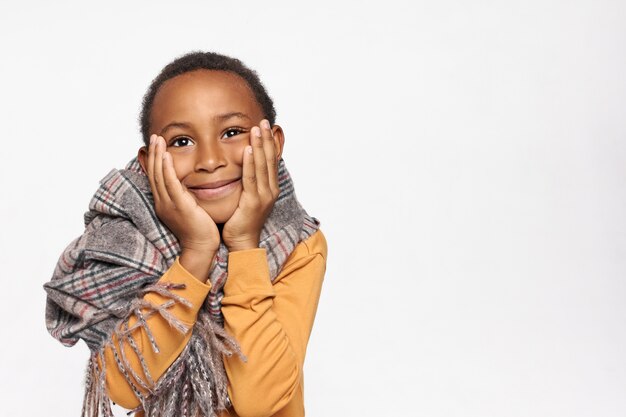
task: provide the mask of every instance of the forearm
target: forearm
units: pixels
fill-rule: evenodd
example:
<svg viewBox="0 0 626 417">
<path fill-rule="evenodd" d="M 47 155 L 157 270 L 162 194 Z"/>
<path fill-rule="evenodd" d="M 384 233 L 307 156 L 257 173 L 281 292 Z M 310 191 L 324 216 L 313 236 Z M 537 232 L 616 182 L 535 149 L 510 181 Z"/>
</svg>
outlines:
<svg viewBox="0 0 626 417">
<path fill-rule="evenodd" d="M 158 313 L 152 315 L 145 320 L 149 331 L 143 326 L 138 327 L 129 334 L 144 360 L 152 381 L 157 381 L 179 355 L 188 342 L 191 335 L 191 329 L 196 321 L 197 315 L 210 289 L 210 284 L 204 283 L 182 265 L 182 254 L 159 280 L 161 284 L 167 283 L 184 284 L 184 288 L 170 290 L 175 294 L 190 302 L 190 307 L 178 302 L 167 308 L 168 312 L 189 330 L 185 334 L 171 326 L 169 322 Z M 133 372 L 142 378 L 145 384 L 149 382 L 146 376 L 138 356 L 134 351 L 128 340 L 124 339 L 124 355 L 131 370 L 126 370 L 127 377 L 121 372 L 119 363 L 123 358 L 119 343 L 120 339 L 115 333 L 104 351 L 107 384 L 107 388 L 110 398 L 117 404 L 130 409 L 139 405 L 139 400 L 130 385 L 128 379 Z M 161 306 L 170 299 L 154 292 L 149 292 L 143 297 L 144 301 L 156 306 Z M 126 322 L 130 329 L 140 320 L 133 313 Z M 141 393 L 147 392 L 131 376 L 130 378 Z M 150 335 L 158 347 L 158 353 L 153 350 Z M 142 309 L 142 313 L 146 314 L 150 309 Z"/>
<path fill-rule="evenodd" d="M 225 329 L 237 339 L 247 359 L 245 363 L 235 357 L 226 357 L 224 361 L 230 384 L 229 391 L 236 412 L 241 416 L 255 416 L 272 415 L 288 403 L 299 387 L 306 348 L 316 311 L 325 269 L 325 259 L 318 253 L 311 253 L 306 245 L 300 244 L 275 280 L 270 280 L 265 249 L 257 249 L 229 254 L 229 275 L 224 290 L 222 309 L 225 319 Z"/>
<path fill-rule="evenodd" d="M 272 308 L 274 295 L 272 290 L 264 292 L 258 288 L 254 295 L 250 293 L 246 294 L 225 296 L 223 302 L 223 309 L 226 331 L 239 341 L 242 350 L 247 359 L 246 363 L 235 357 L 225 358 L 225 368 L 229 377 L 232 400 L 236 410 L 242 416 L 250 415 L 245 411 L 248 405 L 260 415 L 272 415 L 288 403 L 298 386 L 301 374 L 301 362 L 284 328 Z"/>
</svg>

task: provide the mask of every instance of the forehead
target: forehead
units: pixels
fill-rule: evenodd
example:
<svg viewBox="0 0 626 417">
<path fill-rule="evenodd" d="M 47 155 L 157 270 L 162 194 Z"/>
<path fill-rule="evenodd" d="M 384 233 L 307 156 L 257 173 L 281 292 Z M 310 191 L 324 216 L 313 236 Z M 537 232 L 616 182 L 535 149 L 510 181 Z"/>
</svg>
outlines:
<svg viewBox="0 0 626 417">
<path fill-rule="evenodd" d="M 204 117 L 214 114 L 221 114 L 225 112 L 236 111 L 247 114 L 253 118 L 262 118 L 262 111 L 251 89 L 246 81 L 237 74 L 225 71 L 203 70 L 196 70 L 173 77 L 162 84 L 155 96 L 151 114 L 152 121 L 157 122 L 162 119 L 191 117 L 195 114 L 202 113 Z"/>
</svg>

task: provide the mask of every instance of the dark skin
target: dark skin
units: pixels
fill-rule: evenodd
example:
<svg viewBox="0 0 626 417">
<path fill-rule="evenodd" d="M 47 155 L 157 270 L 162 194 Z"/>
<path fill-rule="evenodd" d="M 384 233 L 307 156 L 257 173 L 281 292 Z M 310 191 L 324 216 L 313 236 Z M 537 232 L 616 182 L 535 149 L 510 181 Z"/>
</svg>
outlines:
<svg viewBox="0 0 626 417">
<path fill-rule="evenodd" d="M 180 257 L 181 264 L 199 280 L 205 283 L 221 239 L 230 251 L 258 248 L 261 230 L 279 194 L 277 166 L 284 144 L 283 129 L 277 125 L 270 127 L 263 115 L 261 108 L 246 82 L 236 74 L 223 71 L 195 70 L 170 79 L 159 88 L 152 107 L 150 129 L 153 133 L 148 149 L 144 146 L 138 150 L 138 159 L 150 182 L 157 215 L 179 240 L 182 251 Z M 208 196 L 197 188 L 204 184 L 223 180 L 231 182 L 217 195 Z"/>
</svg>

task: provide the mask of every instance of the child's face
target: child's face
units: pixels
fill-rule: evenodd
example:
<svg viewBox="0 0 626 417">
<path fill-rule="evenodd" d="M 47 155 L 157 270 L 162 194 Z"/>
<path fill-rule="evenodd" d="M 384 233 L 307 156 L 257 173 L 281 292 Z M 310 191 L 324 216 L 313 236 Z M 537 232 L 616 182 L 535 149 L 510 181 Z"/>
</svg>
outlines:
<svg viewBox="0 0 626 417">
<path fill-rule="evenodd" d="M 163 137 L 167 145 L 167 151 L 171 154 L 178 179 L 188 188 L 212 182 L 227 180 L 236 180 L 236 186 L 223 194 L 210 197 L 201 197 L 194 193 L 194 197 L 216 223 L 225 223 L 237 208 L 242 191 L 243 157 L 244 148 L 250 144 L 250 129 L 264 118 L 261 108 L 246 82 L 236 74 L 222 71 L 196 70 L 170 79 L 160 87 L 155 97 L 151 113 L 151 132 Z M 281 127 L 274 124 L 273 129 L 277 158 L 281 155 L 284 139 Z M 143 146 L 139 151 L 138 158 L 146 173 L 148 150 Z"/>
</svg>

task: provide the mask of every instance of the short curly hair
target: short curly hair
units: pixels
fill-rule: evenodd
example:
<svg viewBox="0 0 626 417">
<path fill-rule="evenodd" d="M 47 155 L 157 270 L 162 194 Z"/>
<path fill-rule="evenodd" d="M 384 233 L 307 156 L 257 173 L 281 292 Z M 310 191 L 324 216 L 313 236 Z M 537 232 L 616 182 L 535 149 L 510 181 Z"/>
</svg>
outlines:
<svg viewBox="0 0 626 417">
<path fill-rule="evenodd" d="M 275 124 L 276 114 L 273 101 L 255 71 L 246 66 L 238 59 L 212 52 L 193 51 L 179 57 L 165 66 L 160 73 L 151 83 L 143 98 L 139 121 L 143 141 L 145 145 L 149 146 L 151 112 L 156 94 L 164 82 L 179 75 L 200 69 L 232 72 L 245 80 L 251 89 L 260 106 L 265 118 L 273 125 Z"/>
</svg>

